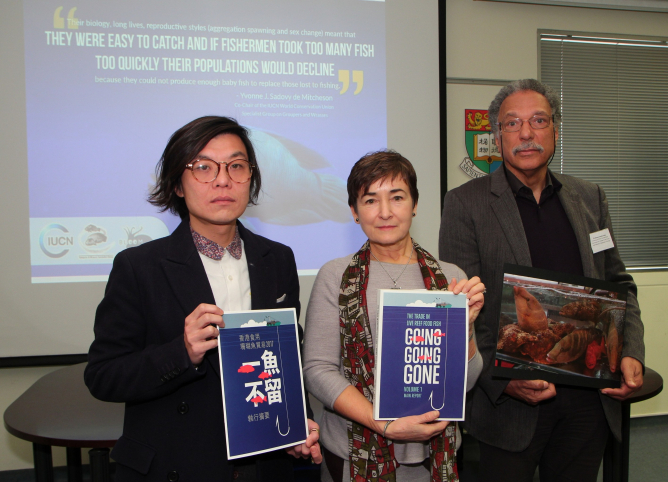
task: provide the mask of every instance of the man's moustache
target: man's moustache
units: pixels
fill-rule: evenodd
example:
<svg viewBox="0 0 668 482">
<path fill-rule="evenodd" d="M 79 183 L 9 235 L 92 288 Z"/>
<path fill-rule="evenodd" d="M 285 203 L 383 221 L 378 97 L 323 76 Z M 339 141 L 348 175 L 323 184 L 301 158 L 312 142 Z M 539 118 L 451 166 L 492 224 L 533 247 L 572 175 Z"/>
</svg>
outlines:
<svg viewBox="0 0 668 482">
<path fill-rule="evenodd" d="M 515 147 L 512 151 L 513 155 L 516 155 L 519 151 L 531 149 L 535 149 L 542 153 L 545 151 L 544 147 L 534 142 L 527 142 Z"/>
</svg>

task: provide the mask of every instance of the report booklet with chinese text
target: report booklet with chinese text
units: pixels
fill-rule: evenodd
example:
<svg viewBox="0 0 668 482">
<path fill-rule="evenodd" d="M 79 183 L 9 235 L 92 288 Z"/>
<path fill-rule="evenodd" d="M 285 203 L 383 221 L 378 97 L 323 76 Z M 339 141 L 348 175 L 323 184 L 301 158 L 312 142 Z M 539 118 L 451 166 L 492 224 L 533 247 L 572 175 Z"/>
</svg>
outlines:
<svg viewBox="0 0 668 482">
<path fill-rule="evenodd" d="M 303 443 L 307 436 L 306 406 L 303 386 L 296 315 L 294 308 L 287 309 L 226 312 L 223 317 L 226 327 L 219 330 L 219 354 L 228 460 L 262 453 Z"/>
</svg>

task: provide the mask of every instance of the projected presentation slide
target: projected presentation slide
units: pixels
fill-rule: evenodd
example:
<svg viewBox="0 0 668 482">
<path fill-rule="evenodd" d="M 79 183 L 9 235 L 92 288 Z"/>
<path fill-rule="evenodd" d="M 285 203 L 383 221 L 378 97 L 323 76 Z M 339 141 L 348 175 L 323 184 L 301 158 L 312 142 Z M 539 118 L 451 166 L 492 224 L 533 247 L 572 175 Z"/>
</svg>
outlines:
<svg viewBox="0 0 668 482">
<path fill-rule="evenodd" d="M 67 2 L 46 0 L 24 0 L 24 16 L 31 259 L 32 283 L 106 280 L 115 254 L 122 250 L 170 234 L 181 220 L 168 213 L 160 213 L 145 200 L 155 182 L 155 167 L 171 134 L 191 120 L 206 115 L 230 116 L 251 129 L 264 187 L 257 206 L 249 207 L 240 221 L 250 230 L 294 248 L 300 274 L 312 274 L 328 260 L 357 251 L 366 237 L 353 222 L 347 203 L 346 180 L 352 166 L 363 154 L 387 146 L 386 111 L 385 15 L 384 2 L 355 0 L 278 1 L 274 0 L 120 1 Z"/>
</svg>

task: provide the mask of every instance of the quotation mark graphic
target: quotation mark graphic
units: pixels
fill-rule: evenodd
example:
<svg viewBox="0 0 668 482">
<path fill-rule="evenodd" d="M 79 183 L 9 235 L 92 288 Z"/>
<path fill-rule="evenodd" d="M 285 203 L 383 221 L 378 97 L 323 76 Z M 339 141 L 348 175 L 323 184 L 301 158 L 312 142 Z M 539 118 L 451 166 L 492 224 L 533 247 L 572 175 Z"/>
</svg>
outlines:
<svg viewBox="0 0 668 482">
<path fill-rule="evenodd" d="M 60 15 L 63 9 L 62 5 L 55 10 L 53 20 L 54 25 L 54 29 L 61 29 L 65 28 L 65 19 Z M 75 12 L 78 7 L 74 7 L 69 10 L 67 17 L 67 28 L 72 29 L 78 29 L 78 19 L 74 17 Z"/>
<path fill-rule="evenodd" d="M 356 84 L 356 89 L 354 92 L 354 96 L 360 93 L 363 87 L 364 80 L 363 71 L 359 70 L 353 70 L 352 77 L 353 82 Z M 350 70 L 339 70 L 339 76 L 338 78 L 339 82 L 343 83 L 343 87 L 340 92 L 340 94 L 346 93 L 349 87 L 350 81 Z"/>
</svg>

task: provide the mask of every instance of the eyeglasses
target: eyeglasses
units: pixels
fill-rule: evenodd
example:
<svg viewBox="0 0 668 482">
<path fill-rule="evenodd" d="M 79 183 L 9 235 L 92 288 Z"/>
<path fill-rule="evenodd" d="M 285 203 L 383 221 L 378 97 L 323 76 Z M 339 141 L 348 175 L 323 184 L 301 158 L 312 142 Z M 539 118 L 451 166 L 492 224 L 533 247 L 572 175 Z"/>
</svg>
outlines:
<svg viewBox="0 0 668 482">
<path fill-rule="evenodd" d="M 519 132 L 525 121 L 518 118 L 509 118 L 501 122 L 498 123 L 499 128 L 504 132 Z M 534 116 L 526 120 L 533 129 L 538 130 L 547 128 L 550 124 L 550 120 L 553 120 L 553 116 L 541 115 L 534 115 Z"/>
<path fill-rule="evenodd" d="M 219 162 L 209 159 L 196 159 L 191 163 L 186 165 L 185 168 L 190 170 L 197 181 L 204 183 L 209 183 L 214 181 L 217 177 L 220 171 L 222 165 L 224 165 L 228 176 L 233 181 L 237 183 L 245 183 L 250 181 L 252 173 L 252 167 L 249 162 L 242 160 L 236 160 L 229 162 Z"/>
</svg>

